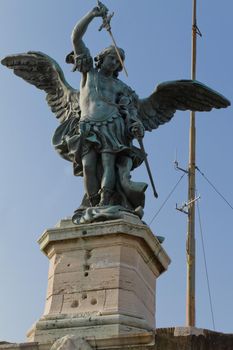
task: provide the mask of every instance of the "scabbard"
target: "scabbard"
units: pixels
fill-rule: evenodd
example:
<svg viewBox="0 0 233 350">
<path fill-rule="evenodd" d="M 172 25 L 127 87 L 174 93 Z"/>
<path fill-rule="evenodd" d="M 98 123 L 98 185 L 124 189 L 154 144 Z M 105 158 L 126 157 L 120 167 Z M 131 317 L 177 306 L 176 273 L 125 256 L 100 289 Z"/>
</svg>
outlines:
<svg viewBox="0 0 233 350">
<path fill-rule="evenodd" d="M 155 198 L 158 198 L 158 194 L 156 190 L 153 178 L 148 161 L 147 156 L 147 152 L 146 154 L 145 149 L 144 147 L 142 138 L 138 138 L 138 141 L 141 149 L 144 155 L 144 160 L 147 170 L 151 184 Z"/>
</svg>

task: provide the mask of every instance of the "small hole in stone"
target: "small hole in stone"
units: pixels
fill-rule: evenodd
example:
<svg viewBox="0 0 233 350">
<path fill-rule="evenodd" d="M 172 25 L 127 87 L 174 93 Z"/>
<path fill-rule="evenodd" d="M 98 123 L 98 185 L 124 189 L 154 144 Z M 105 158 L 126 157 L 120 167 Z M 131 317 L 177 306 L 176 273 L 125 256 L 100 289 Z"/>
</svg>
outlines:
<svg viewBox="0 0 233 350">
<path fill-rule="evenodd" d="M 96 305 L 97 303 L 97 301 L 94 297 L 93 299 L 92 297 L 91 302 L 92 305 Z"/>
<path fill-rule="evenodd" d="M 70 267 L 70 264 L 67 264 L 67 267 Z"/>
<path fill-rule="evenodd" d="M 90 259 L 92 255 L 91 256 L 91 251 L 88 251 L 87 249 L 86 254 L 86 259 Z"/>
<path fill-rule="evenodd" d="M 87 231 L 85 230 L 81 233 L 84 235 L 88 234 L 87 233 Z"/>
<path fill-rule="evenodd" d="M 84 270 L 90 270 L 90 266 L 86 264 L 87 265 L 82 266 L 84 267 Z"/>
<path fill-rule="evenodd" d="M 87 299 L 87 294 L 85 293 L 82 294 L 82 299 Z"/>
<path fill-rule="evenodd" d="M 74 307 L 78 307 L 79 305 L 79 304 L 78 300 L 75 300 L 71 302 L 73 303 L 69 306 Z"/>
<path fill-rule="evenodd" d="M 88 277 L 89 273 L 87 272 L 85 272 L 84 275 L 84 277 Z"/>
</svg>

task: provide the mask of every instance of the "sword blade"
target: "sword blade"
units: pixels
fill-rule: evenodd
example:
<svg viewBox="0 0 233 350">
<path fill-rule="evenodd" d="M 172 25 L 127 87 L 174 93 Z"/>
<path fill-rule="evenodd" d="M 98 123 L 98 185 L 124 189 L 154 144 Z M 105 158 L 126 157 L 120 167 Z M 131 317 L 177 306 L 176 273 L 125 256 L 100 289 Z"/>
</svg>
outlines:
<svg viewBox="0 0 233 350">
<path fill-rule="evenodd" d="M 123 61 L 120 55 L 119 51 L 117 47 L 116 42 L 111 31 L 111 29 L 107 29 L 107 30 L 109 33 L 112 39 L 114 47 L 116 51 L 118 58 L 125 73 L 128 78 L 128 74 Z"/>
</svg>

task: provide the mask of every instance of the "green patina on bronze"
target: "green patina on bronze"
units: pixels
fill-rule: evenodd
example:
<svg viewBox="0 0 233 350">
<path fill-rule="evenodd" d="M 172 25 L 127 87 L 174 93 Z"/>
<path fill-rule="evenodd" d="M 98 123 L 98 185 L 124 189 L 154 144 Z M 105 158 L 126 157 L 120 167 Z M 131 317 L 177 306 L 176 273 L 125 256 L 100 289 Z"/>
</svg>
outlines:
<svg viewBox="0 0 233 350">
<path fill-rule="evenodd" d="M 146 131 L 150 131 L 171 120 L 176 110 L 209 111 L 213 108 L 224 108 L 230 105 L 229 101 L 223 96 L 197 81 L 193 80 L 181 80 L 162 83 L 156 89 L 148 98 L 139 99 L 135 92 L 117 77 L 123 68 L 119 58 L 124 62 L 125 54 L 122 49 L 111 46 L 105 49 L 93 59 L 83 41 L 83 37 L 90 23 L 97 17 L 106 18 L 106 8 L 100 3 L 99 7 L 95 7 L 80 20 L 75 27 L 72 34 L 73 51 L 66 58 L 66 62 L 74 65 L 73 71 L 81 72 L 81 82 L 79 91 L 72 88 L 66 81 L 59 65 L 50 57 L 40 52 L 30 52 L 7 56 L 0 63 L 14 70 L 14 73 L 28 82 L 45 91 L 47 101 L 60 123 L 53 136 L 53 145 L 60 155 L 65 159 L 73 163 L 74 175 L 83 176 L 85 193 L 81 206 L 76 211 L 73 218 L 75 223 L 90 222 L 101 219 L 118 218 L 122 210 L 130 211 L 142 217 L 147 184 L 143 182 L 135 182 L 131 180 L 131 171 L 142 164 L 145 159 L 145 153 L 142 148 L 133 145 L 133 139 L 142 140 Z"/>
</svg>

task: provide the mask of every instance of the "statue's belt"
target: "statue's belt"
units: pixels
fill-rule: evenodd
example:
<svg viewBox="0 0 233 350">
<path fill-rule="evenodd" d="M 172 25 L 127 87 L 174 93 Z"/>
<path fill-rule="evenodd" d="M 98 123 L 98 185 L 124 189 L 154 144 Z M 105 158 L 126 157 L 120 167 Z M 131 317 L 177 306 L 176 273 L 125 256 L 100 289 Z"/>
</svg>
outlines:
<svg viewBox="0 0 233 350">
<path fill-rule="evenodd" d="M 110 114 L 110 115 L 97 118 L 89 116 L 81 116 L 80 123 L 80 124 L 84 123 L 82 124 L 98 125 L 96 126 L 106 125 L 109 123 L 111 123 L 116 119 L 122 116 L 114 111 L 115 112 Z"/>
</svg>

